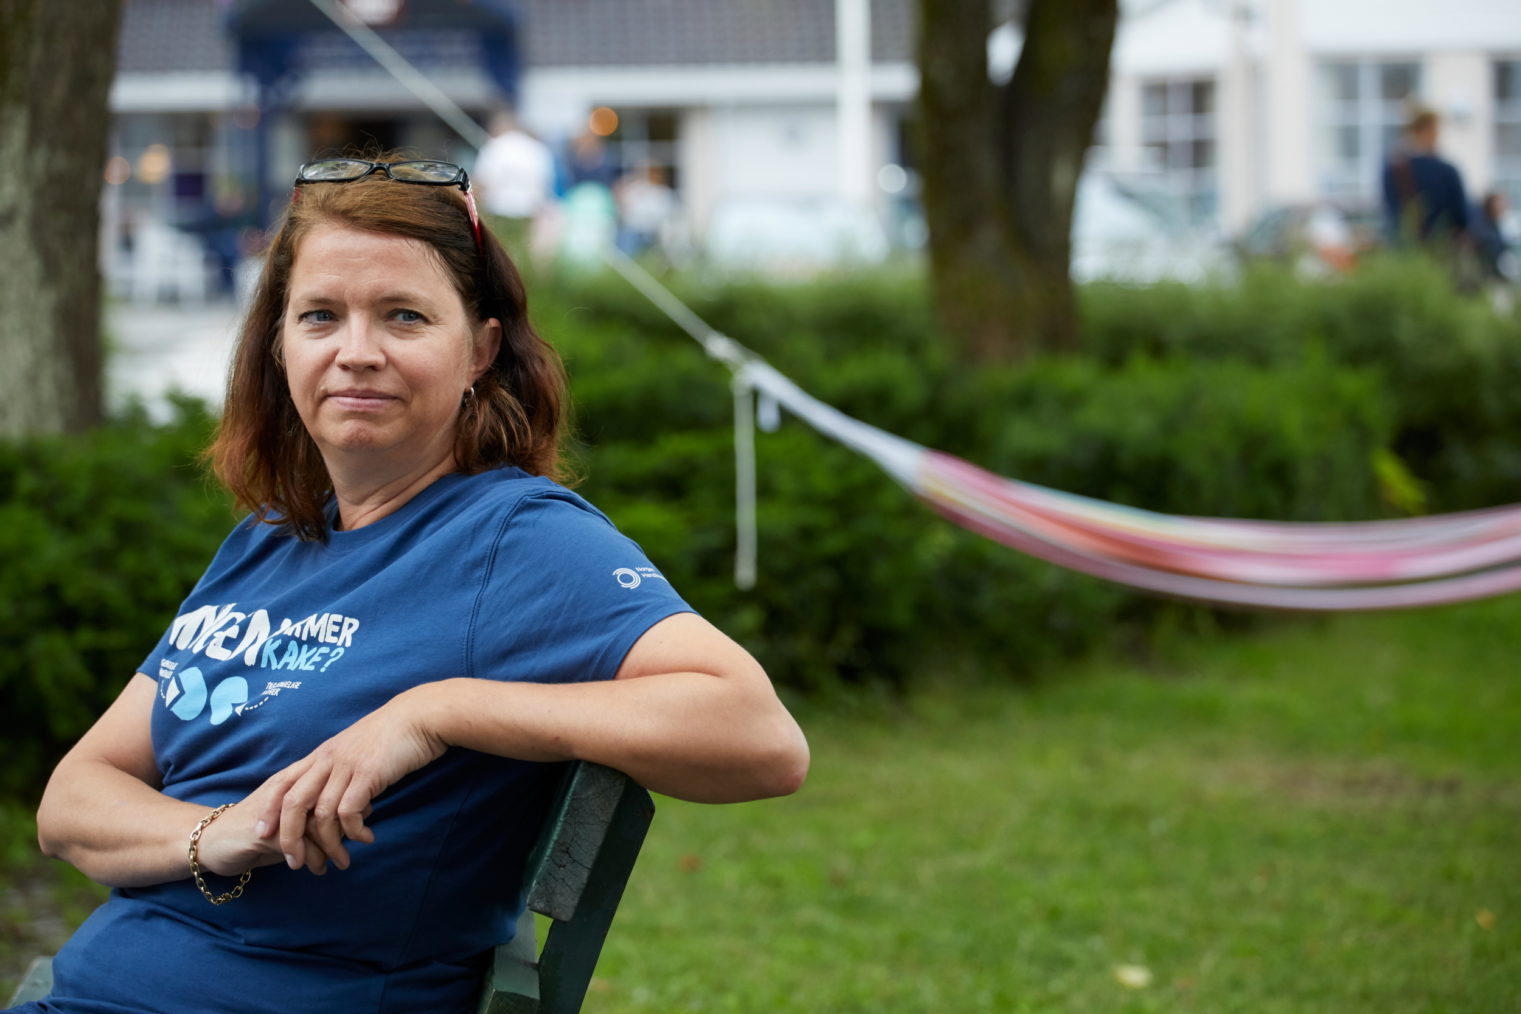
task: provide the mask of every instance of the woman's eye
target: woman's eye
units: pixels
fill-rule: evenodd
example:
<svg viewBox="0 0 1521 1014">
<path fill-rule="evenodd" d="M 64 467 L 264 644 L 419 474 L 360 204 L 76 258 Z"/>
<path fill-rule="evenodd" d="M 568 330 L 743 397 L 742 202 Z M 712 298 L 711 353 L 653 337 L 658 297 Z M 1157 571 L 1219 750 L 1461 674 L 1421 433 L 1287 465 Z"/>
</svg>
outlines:
<svg viewBox="0 0 1521 1014">
<path fill-rule="evenodd" d="M 298 318 L 302 323 L 315 324 L 328 323 L 333 322 L 336 318 L 332 311 L 325 309 L 316 309 L 306 311 L 300 314 Z"/>
<path fill-rule="evenodd" d="M 422 323 L 425 319 L 422 314 L 414 310 L 406 309 L 399 309 L 393 312 L 393 318 L 401 323 L 409 324 Z"/>
</svg>

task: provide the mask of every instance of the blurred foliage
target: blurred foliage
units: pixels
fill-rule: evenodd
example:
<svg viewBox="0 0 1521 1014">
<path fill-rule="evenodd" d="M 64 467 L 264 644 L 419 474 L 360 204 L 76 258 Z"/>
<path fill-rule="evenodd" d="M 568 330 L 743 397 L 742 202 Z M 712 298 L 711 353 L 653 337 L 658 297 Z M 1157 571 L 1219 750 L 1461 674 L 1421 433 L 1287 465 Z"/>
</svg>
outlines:
<svg viewBox="0 0 1521 1014">
<path fill-rule="evenodd" d="M 203 476 L 195 460 L 214 424 L 200 403 L 180 400 L 170 425 L 154 425 L 139 407 L 83 437 L 46 437 L 0 444 L 0 602 L 0 693 L 7 705 L 0 713 L 0 733 L 11 747 L 0 773 L 0 791 L 37 790 L 51 765 L 113 699 L 138 666 L 201 573 L 233 520 L 228 503 Z"/>
<path fill-rule="evenodd" d="M 871 424 L 1008 476 L 1121 503 L 1174 513 L 1297 520 L 1350 520 L 1511 502 L 1521 471 L 1521 402 L 1512 393 L 1521 374 L 1521 322 L 1450 294 L 1444 278 L 1421 265 L 1386 261 L 1338 284 L 1309 284 L 1281 274 L 1252 273 L 1231 287 L 1089 285 L 1081 295 L 1088 356 L 973 370 L 954 361 L 934 330 L 924 282 L 912 274 L 873 274 L 786 285 L 673 278 L 671 285 L 709 323 L 760 353 L 816 396 Z M 789 419 L 776 434 L 759 434 L 760 583 L 749 593 L 734 589 L 732 404 L 725 371 L 619 278 L 549 279 L 535 291 L 536 325 L 565 353 L 575 394 L 581 491 L 635 538 L 696 607 L 754 651 L 780 683 L 803 690 L 908 682 L 920 671 L 981 670 L 1008 679 L 1092 647 L 1142 649 L 1199 629 L 1243 622 L 1240 617 L 1150 598 L 1028 558 L 940 520 L 867 461 Z M 0 726 L 15 748 L 2 787 L 36 786 L 38 775 L 108 702 L 159 635 L 232 521 L 193 461 L 211 426 L 202 409 L 184 403 L 169 426 L 132 412 L 86 438 L 0 444 L 0 509 L 5 611 L 0 612 L 0 686 L 9 705 Z"/>
<path fill-rule="evenodd" d="M 723 371 L 669 321 L 616 278 L 571 281 L 543 292 L 535 318 L 566 354 L 576 394 L 585 494 L 611 514 L 701 610 L 749 646 L 780 681 L 809 689 L 873 679 L 901 681 L 921 669 L 955 663 L 1017 673 L 1105 641 L 1129 645 L 1222 622 L 1205 609 L 1136 597 L 1114 586 L 1032 560 L 939 520 L 869 462 L 793 421 L 759 439 L 760 584 L 750 593 L 733 589 L 732 407 Z M 934 331 L 923 283 L 913 276 L 874 275 L 836 278 L 783 287 L 745 283 L 677 291 L 708 323 L 768 358 L 811 393 L 865 422 L 1010 476 L 1104 499 L 1178 513 L 1308 520 L 1369 518 L 1387 514 L 1375 460 L 1388 459 L 1397 421 L 1376 368 L 1337 363 L 1321 342 L 1269 363 L 1155 348 L 1124 357 L 1044 360 L 1018 367 L 967 368 L 953 361 Z M 1116 288 L 1088 294 L 1104 313 L 1137 298 L 1139 291 Z M 1207 290 L 1193 309 L 1158 304 L 1159 316 L 1205 312 L 1230 300 Z"/>
<path fill-rule="evenodd" d="M 1337 364 L 1373 370 L 1395 426 L 1390 449 L 1428 489 L 1428 509 L 1446 511 L 1515 501 L 1521 473 L 1521 401 L 1514 394 L 1521 382 L 1521 316 L 1496 312 L 1486 300 L 1458 297 L 1440 266 L 1427 260 L 1392 257 L 1370 260 L 1353 276 L 1335 284 L 1305 284 L 1278 270 L 1264 269 L 1245 274 L 1238 286 L 1191 289 L 1174 283 L 1141 290 L 1092 285 L 1084 294 L 1085 332 L 1091 356 L 1112 366 L 1141 355 L 1169 362 L 1232 360 L 1274 370 L 1312 355 L 1324 355 Z"/>
</svg>

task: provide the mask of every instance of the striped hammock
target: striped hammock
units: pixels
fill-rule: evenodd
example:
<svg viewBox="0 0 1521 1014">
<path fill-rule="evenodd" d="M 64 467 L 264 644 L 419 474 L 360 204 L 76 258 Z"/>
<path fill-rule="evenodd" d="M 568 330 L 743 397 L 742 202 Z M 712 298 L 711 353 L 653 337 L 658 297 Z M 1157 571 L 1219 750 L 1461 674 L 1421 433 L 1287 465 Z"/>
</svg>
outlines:
<svg viewBox="0 0 1521 1014">
<path fill-rule="evenodd" d="M 1521 590 L 1521 505 L 1421 518 L 1353 523 L 1282 523 L 1169 515 L 1101 501 L 999 476 L 951 455 L 935 451 L 872 427 L 819 402 L 765 363 L 750 358 L 736 370 L 737 382 L 781 406 L 815 429 L 862 453 L 936 511 L 967 529 L 1054 564 L 1150 592 L 1216 604 L 1299 611 L 1371 610 L 1437 605 Z"/>
<path fill-rule="evenodd" d="M 735 578 L 742 587 L 753 584 L 755 569 L 754 397 L 758 396 L 763 423 L 783 408 L 814 429 L 864 455 L 937 512 L 961 526 L 1030 555 L 1070 569 L 1149 592 L 1218 605 L 1297 611 L 1375 610 L 1440 605 L 1521 590 L 1521 505 L 1420 518 L 1352 523 L 1285 523 L 1168 515 L 1063 492 L 1004 477 L 861 422 L 816 399 L 741 345 L 713 330 L 632 262 L 617 255 L 608 261 L 734 373 L 740 535 Z"/>
</svg>

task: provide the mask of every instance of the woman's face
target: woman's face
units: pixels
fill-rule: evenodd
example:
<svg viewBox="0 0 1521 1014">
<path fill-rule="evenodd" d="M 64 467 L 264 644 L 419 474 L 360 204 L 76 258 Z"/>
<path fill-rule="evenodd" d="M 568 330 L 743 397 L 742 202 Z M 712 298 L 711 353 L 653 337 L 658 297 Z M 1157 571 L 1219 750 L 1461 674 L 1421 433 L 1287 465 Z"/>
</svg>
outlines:
<svg viewBox="0 0 1521 1014">
<path fill-rule="evenodd" d="M 299 245 L 290 275 L 281 336 L 287 381 L 295 407 L 332 471 L 336 467 L 369 466 L 388 474 L 435 468 L 451 458 L 462 397 L 495 357 L 501 329 L 495 318 L 481 325 L 471 320 L 440 259 L 421 241 L 329 225 L 316 227 Z"/>
</svg>

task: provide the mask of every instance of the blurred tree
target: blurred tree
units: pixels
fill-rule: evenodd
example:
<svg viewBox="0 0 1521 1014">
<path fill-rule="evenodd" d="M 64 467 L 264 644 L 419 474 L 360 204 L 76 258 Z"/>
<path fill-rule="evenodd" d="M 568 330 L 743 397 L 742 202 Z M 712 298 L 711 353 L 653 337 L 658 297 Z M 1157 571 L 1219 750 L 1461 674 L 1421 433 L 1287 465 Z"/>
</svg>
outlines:
<svg viewBox="0 0 1521 1014">
<path fill-rule="evenodd" d="M 1107 90 L 1110 54 L 1118 16 L 1118 0 L 1027 0 L 1023 5 L 1023 45 L 1011 79 L 1001 84 L 989 80 L 988 39 L 995 20 L 990 0 L 919 0 L 917 129 L 933 283 L 941 322 L 973 361 L 1011 361 L 1036 352 L 1073 350 L 1078 342 L 1074 294 L 1069 273 L 1071 224 L 1078 177 Z"/>
<path fill-rule="evenodd" d="M 102 411 L 100 280 L 98 265 L 99 200 L 109 117 L 107 95 L 114 72 L 121 0 L 0 0 L 0 167 L 0 248 L 6 254 L 0 287 L 0 436 L 80 430 L 99 421 Z"/>
</svg>

